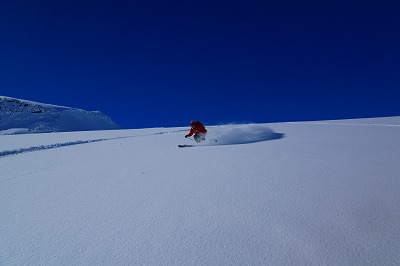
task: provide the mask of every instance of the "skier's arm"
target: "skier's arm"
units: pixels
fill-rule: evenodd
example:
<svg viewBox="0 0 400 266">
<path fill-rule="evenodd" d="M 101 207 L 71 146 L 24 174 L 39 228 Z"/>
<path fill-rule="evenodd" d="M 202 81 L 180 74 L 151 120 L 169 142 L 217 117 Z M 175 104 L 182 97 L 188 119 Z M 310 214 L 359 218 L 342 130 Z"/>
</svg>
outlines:
<svg viewBox="0 0 400 266">
<path fill-rule="evenodd" d="M 186 138 L 192 136 L 195 132 L 191 127 L 189 134 L 185 136 Z"/>
</svg>

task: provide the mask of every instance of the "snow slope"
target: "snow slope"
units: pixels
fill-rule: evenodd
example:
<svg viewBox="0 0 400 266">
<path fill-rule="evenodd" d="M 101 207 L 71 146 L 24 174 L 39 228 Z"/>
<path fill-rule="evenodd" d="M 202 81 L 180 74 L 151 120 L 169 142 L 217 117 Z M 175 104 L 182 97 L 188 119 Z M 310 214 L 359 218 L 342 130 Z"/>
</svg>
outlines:
<svg viewBox="0 0 400 266">
<path fill-rule="evenodd" d="M 189 128 L 170 128 L 0 136 L 0 265 L 247 265 L 400 265 L 400 117 L 371 119 L 246 125 L 232 125 L 209 127 L 208 141 L 195 148 L 177 148 L 177 144 L 193 142 L 183 138 Z"/>
<path fill-rule="evenodd" d="M 100 130 L 115 129 L 121 128 L 116 124 L 106 115 L 98 111 L 87 111 L 79 109 L 53 105 L 39 103 L 30 101 L 0 96 L 0 135 L 12 134 L 31 133 L 59 132 L 68 131 Z"/>
</svg>

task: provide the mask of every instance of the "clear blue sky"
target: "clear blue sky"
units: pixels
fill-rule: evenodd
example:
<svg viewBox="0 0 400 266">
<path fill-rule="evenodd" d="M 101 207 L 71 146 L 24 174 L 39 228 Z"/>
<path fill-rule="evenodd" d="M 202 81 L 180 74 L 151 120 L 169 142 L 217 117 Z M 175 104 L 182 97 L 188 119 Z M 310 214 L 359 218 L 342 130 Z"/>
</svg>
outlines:
<svg viewBox="0 0 400 266">
<path fill-rule="evenodd" d="M 110 1 L 60 0 L 39 1 L 0 0 L 0 95 L 91 110 L 101 110 L 125 128 L 169 126 L 185 126 L 193 119 L 199 119 L 206 124 L 233 122 L 267 122 L 330 119 L 400 115 L 400 1 L 220 1 L 216 0 L 188 1 Z"/>
</svg>

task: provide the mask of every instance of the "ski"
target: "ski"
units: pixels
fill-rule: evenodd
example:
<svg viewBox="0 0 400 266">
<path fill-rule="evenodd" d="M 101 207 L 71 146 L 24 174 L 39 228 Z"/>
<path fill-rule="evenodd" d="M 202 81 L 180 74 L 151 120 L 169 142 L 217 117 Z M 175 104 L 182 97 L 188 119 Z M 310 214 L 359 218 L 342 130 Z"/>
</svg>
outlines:
<svg viewBox="0 0 400 266">
<path fill-rule="evenodd" d="M 194 147 L 194 145 L 180 144 L 178 146 L 179 148 L 190 147 Z"/>
</svg>

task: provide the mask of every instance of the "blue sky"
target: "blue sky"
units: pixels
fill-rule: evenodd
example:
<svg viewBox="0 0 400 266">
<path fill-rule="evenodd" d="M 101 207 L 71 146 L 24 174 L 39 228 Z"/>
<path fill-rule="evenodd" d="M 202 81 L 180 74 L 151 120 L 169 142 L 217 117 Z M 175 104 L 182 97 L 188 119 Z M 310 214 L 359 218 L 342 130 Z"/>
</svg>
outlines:
<svg viewBox="0 0 400 266">
<path fill-rule="evenodd" d="M 199 119 L 206 124 L 237 122 L 268 122 L 333 119 L 400 115 L 400 21 L 398 1 L 144 1 L 35 1 L 1 0 L 0 8 L 0 95 L 92 110 L 101 110 L 125 128 L 169 126 L 184 126 L 194 119 Z"/>
</svg>

